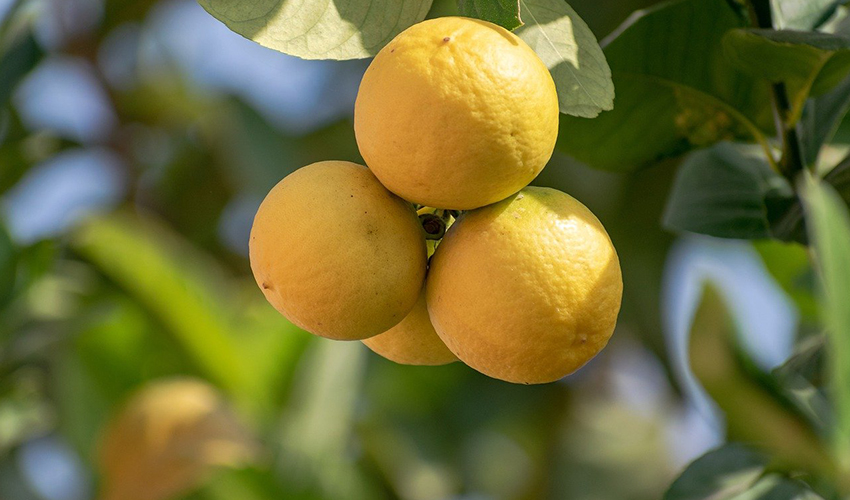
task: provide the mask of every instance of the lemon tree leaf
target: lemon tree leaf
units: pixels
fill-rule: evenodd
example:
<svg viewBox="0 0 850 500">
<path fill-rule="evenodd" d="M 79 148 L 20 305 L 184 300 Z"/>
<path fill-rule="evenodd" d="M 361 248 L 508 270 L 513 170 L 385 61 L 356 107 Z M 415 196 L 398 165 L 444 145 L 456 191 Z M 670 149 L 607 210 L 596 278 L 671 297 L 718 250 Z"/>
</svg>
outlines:
<svg viewBox="0 0 850 500">
<path fill-rule="evenodd" d="M 332 59 L 339 60 L 367 58 L 373 56 L 396 35 L 411 25 L 424 19 L 431 5 L 431 0 L 261 0 L 248 2 L 237 0 L 197 0 L 202 7 L 233 31 L 266 47 L 304 59 Z"/>
<path fill-rule="evenodd" d="M 842 120 L 850 108 L 850 78 L 847 78 L 827 93 L 810 100 L 803 110 L 800 132 L 807 165 L 814 165 L 817 161 L 821 147 L 832 140 L 838 129 Z"/>
<path fill-rule="evenodd" d="M 243 301 L 234 291 L 240 288 L 238 282 L 227 278 L 217 264 L 151 218 L 121 213 L 92 219 L 74 233 L 71 243 L 73 249 L 142 304 L 162 325 L 200 371 L 227 391 L 241 407 L 257 418 L 274 418 L 274 404 L 281 396 L 283 384 L 295 369 L 295 359 L 308 337 L 281 316 L 263 300 L 255 285 L 251 283 L 250 301 Z"/>
<path fill-rule="evenodd" d="M 820 387 L 824 385 L 823 377 L 824 373 L 825 339 L 821 334 L 807 338 L 795 348 L 794 354 L 784 363 L 772 371 L 773 376 L 778 382 L 789 399 L 800 412 L 805 415 L 817 430 L 828 432 L 832 427 L 832 408 L 825 390 Z"/>
<path fill-rule="evenodd" d="M 839 5 L 845 2 L 839 0 L 771 0 L 775 28 L 783 29 L 813 30 L 821 25 L 833 15 Z"/>
<path fill-rule="evenodd" d="M 827 334 L 832 397 L 835 413 L 834 443 L 840 459 L 846 464 L 850 458 L 850 364 L 850 310 L 847 306 L 850 301 L 850 227 L 850 216 L 846 205 L 832 187 L 809 176 L 804 184 L 803 197 L 810 235 L 814 248 L 819 279 L 821 314 Z"/>
<path fill-rule="evenodd" d="M 729 29 L 745 26 L 747 22 L 724 0 L 678 0 L 634 13 L 602 43 L 612 73 L 617 95 L 615 108 L 591 121 L 562 115 L 558 143 L 560 150 L 593 167 L 617 171 L 635 170 L 665 157 L 677 156 L 697 148 L 709 146 L 723 140 L 739 140 L 767 144 L 763 130 L 775 130 L 770 105 L 769 85 L 765 82 L 755 81 L 731 65 L 723 56 L 720 40 Z"/>
<path fill-rule="evenodd" d="M 788 123 L 796 123 L 809 96 L 815 96 L 825 93 L 837 85 L 850 71 L 850 40 L 834 35 L 823 33 L 786 30 L 781 31 L 760 29 L 734 29 L 725 35 L 722 42 L 725 55 L 737 68 L 755 77 L 765 79 L 773 83 L 784 83 L 789 94 L 791 109 L 788 119 Z"/>
<path fill-rule="evenodd" d="M 463 16 L 481 19 L 497 24 L 512 31 L 523 24 L 520 11 L 519 0 L 458 0 L 458 5 L 459 13 Z"/>
<path fill-rule="evenodd" d="M 516 30 L 516 34 L 532 48 L 549 68 L 557 88 L 561 113 L 579 117 L 592 118 L 613 107 L 614 87 L 609 66 L 593 32 L 571 7 L 562 0 L 518 0 L 524 25 Z"/>
<path fill-rule="evenodd" d="M 736 326 L 721 295 L 712 286 L 706 286 L 702 298 L 691 325 L 688 350 L 690 370 L 725 416 L 729 438 L 756 445 L 784 467 L 815 473 L 829 470 L 833 465 L 820 439 L 800 413 L 793 411 L 774 381 L 754 372 L 739 345 Z"/>
<path fill-rule="evenodd" d="M 708 452 L 691 463 L 673 483 L 663 497 L 664 500 L 703 500 L 708 498 L 725 499 L 749 489 L 765 471 L 770 459 L 762 454 L 740 444 L 729 444 Z"/>
<path fill-rule="evenodd" d="M 710 148 L 692 153 L 679 169 L 664 213 L 664 226 L 671 230 L 691 232 L 726 238 L 753 239 L 776 237 L 782 239 L 791 239 L 799 230 L 799 219 L 794 219 L 798 225 L 792 224 L 788 214 L 793 212 L 796 201 L 790 186 L 785 179 L 773 172 L 763 159 L 755 155 L 744 155 L 730 143 L 722 143 Z"/>
</svg>

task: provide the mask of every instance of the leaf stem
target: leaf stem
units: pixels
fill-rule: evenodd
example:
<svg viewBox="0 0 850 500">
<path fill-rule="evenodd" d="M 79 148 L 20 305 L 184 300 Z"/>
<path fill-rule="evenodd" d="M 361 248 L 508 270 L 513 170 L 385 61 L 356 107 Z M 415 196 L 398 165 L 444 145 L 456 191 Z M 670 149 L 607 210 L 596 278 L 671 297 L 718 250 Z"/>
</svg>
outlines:
<svg viewBox="0 0 850 500">
<path fill-rule="evenodd" d="M 791 108 L 786 87 L 783 82 L 771 84 L 771 99 L 775 124 L 782 148 L 782 156 L 779 163 L 780 173 L 788 179 L 792 186 L 796 186 L 795 179 L 800 172 L 804 170 L 806 165 L 796 124 L 790 118 Z M 770 0 L 750 0 L 747 5 L 751 23 L 755 26 L 766 29 L 773 29 L 773 24 L 770 4 Z"/>
</svg>

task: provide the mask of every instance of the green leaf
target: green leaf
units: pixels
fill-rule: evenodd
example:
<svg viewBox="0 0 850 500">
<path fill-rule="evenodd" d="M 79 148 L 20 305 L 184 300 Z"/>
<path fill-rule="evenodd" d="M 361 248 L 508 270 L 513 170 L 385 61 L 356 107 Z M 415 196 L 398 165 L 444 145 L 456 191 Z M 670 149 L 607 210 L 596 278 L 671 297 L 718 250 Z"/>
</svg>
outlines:
<svg viewBox="0 0 850 500">
<path fill-rule="evenodd" d="M 672 484 L 664 496 L 664 500 L 705 500 L 709 498 L 718 500 L 727 499 L 750 488 L 765 471 L 770 459 L 762 454 L 740 444 L 728 444 L 705 454 L 690 464 Z"/>
<path fill-rule="evenodd" d="M 827 173 L 824 176 L 823 180 L 833 188 L 842 200 L 846 203 L 850 203 L 850 157 L 847 157 Z"/>
<path fill-rule="evenodd" d="M 14 89 L 21 79 L 40 62 L 45 54 L 30 32 L 18 39 L 0 58 L 0 110 L 6 105 Z"/>
<path fill-rule="evenodd" d="M 793 194 L 785 179 L 773 172 L 764 160 L 756 156 L 746 156 L 729 143 L 721 143 L 711 148 L 693 153 L 679 168 L 664 215 L 664 226 L 672 230 L 691 232 L 726 238 L 749 239 L 769 238 L 774 235 L 771 226 L 771 212 L 767 197 L 795 200 Z"/>
<path fill-rule="evenodd" d="M 735 326 L 721 297 L 712 287 L 706 287 L 699 307 L 694 317 L 690 336 L 689 355 L 690 367 L 695 377 L 724 414 L 729 438 L 751 444 L 766 452 L 782 467 L 812 473 L 829 473 L 834 465 L 817 435 L 802 416 L 791 409 L 781 392 L 767 377 L 750 366 L 738 344 Z"/>
<path fill-rule="evenodd" d="M 815 297 L 815 275 L 810 263 L 808 250 L 805 246 L 795 243 L 786 243 L 774 240 L 753 241 L 753 246 L 760 256 L 768 272 L 794 302 L 804 320 L 813 321 L 817 316 L 817 305 Z"/>
<path fill-rule="evenodd" d="M 733 65 L 750 75 L 776 83 L 785 83 L 792 109 L 786 121 L 792 125 L 800 119 L 803 107 L 810 95 L 815 96 L 825 93 L 837 85 L 850 71 L 850 40 L 834 35 L 823 33 L 785 30 L 781 31 L 762 29 L 733 29 L 723 37 L 724 53 Z"/>
<path fill-rule="evenodd" d="M 832 140 L 838 129 L 844 117 L 850 109 L 850 77 L 846 79 L 829 92 L 818 97 L 809 100 L 803 111 L 800 129 L 806 164 L 811 165 L 816 164 L 822 146 Z"/>
<path fill-rule="evenodd" d="M 613 108 L 614 85 L 606 58 L 593 33 L 586 24 L 564 0 L 519 0 L 524 23 L 516 32 L 538 55 L 549 68 L 556 85 L 561 113 L 578 117 L 591 118 Z"/>
<path fill-rule="evenodd" d="M 850 467 L 850 306 L 850 221 L 847 206 L 839 197 L 834 188 L 809 176 L 803 187 L 803 197 L 810 235 L 815 251 L 821 294 L 821 312 L 829 344 L 830 377 L 833 403 L 835 410 L 834 448 L 843 466 Z"/>
<path fill-rule="evenodd" d="M 820 26 L 834 14 L 838 6 L 844 2 L 840 0 L 771 0 L 774 22 L 774 26 L 779 29 L 812 30 Z"/>
<path fill-rule="evenodd" d="M 126 214 L 118 214 L 92 219 L 76 231 L 71 242 L 74 250 L 91 262 L 135 298 L 164 326 L 202 373 L 230 393 L 236 402 L 254 417 L 271 418 L 283 391 L 283 383 L 294 368 L 296 354 L 308 337 L 277 313 L 264 300 L 255 285 L 251 284 L 250 302 L 242 301 L 234 292 L 239 290 L 239 283 L 226 278 L 216 262 L 202 254 L 152 219 Z"/>
<path fill-rule="evenodd" d="M 810 488 L 800 481 L 786 478 L 777 474 L 769 474 L 760 479 L 753 487 L 741 494 L 730 498 L 730 500 L 824 500 L 821 496 L 812 491 Z M 723 497 L 719 498 L 712 497 L 712 500 L 722 500 Z"/>
<path fill-rule="evenodd" d="M 304 59 L 361 59 L 373 56 L 396 35 L 411 25 L 424 19 L 431 5 L 431 0 L 337 0 L 315 1 L 293 0 L 259 0 L 248 2 L 237 0 L 198 0 L 199 4 L 208 12 L 235 32 L 266 47 Z"/>
<path fill-rule="evenodd" d="M 819 432 L 827 433 L 832 426 L 832 408 L 827 396 L 821 388 L 824 384 L 824 376 L 825 340 L 824 336 L 816 335 L 808 338 L 795 348 L 794 354 L 784 363 L 773 370 L 772 374 L 796 408 L 809 419 Z"/>
<path fill-rule="evenodd" d="M 737 70 L 723 56 L 720 41 L 727 30 L 747 25 L 745 21 L 723 0 L 677 0 L 635 13 L 602 43 L 611 68 L 617 96 L 615 109 L 591 121 L 573 117 L 562 117 L 558 143 L 559 149 L 594 167 L 608 170 L 627 171 L 647 166 L 661 158 L 675 156 L 725 140 L 755 141 L 767 148 L 767 141 L 761 129 L 773 131 L 768 84 L 756 81 Z"/>
<path fill-rule="evenodd" d="M 476 18 L 488 21 L 501 26 L 509 30 L 513 30 L 523 25 L 520 9 L 519 0 L 458 0 L 458 6 L 459 14 L 466 17 Z"/>
</svg>

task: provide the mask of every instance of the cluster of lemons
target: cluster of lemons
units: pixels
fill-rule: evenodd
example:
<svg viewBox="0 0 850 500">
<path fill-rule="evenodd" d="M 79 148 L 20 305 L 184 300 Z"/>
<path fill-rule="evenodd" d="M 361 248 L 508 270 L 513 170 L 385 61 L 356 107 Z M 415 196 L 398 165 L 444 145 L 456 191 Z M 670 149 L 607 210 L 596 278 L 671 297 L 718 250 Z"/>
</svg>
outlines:
<svg viewBox="0 0 850 500">
<path fill-rule="evenodd" d="M 375 352 L 399 363 L 431 365 L 460 361 L 489 376 L 516 383 L 543 383 L 556 380 L 580 368 L 606 345 L 614 329 L 621 302 L 622 281 L 618 258 L 604 227 L 586 207 L 569 195 L 552 189 L 527 186 L 550 160 L 558 133 L 559 111 L 555 86 L 547 67 L 521 39 L 499 26 L 468 18 L 450 17 L 424 21 L 405 30 L 380 51 L 364 75 L 356 101 L 354 120 L 357 143 L 368 167 L 340 161 L 319 162 L 294 171 L 270 191 L 256 215 L 250 239 L 251 266 L 257 282 L 271 304 L 296 325 L 319 336 L 340 340 L 361 340 Z"/>
</svg>

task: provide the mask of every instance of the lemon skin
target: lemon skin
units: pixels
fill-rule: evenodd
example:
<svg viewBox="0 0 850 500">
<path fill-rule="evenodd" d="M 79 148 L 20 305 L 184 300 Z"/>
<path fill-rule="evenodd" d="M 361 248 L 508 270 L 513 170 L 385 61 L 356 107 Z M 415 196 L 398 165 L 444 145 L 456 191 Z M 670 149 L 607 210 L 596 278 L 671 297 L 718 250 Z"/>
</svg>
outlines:
<svg viewBox="0 0 850 500">
<path fill-rule="evenodd" d="M 468 210 L 499 201 L 525 187 L 544 167 L 551 156 L 558 133 L 559 110 L 555 85 L 547 68 L 530 47 L 509 31 L 488 22 L 458 17 L 446 17 L 424 21 L 402 32 L 378 53 L 363 77 L 356 100 L 354 122 L 357 143 L 368 166 L 387 188 L 407 200 L 431 207 Z"/>
<path fill-rule="evenodd" d="M 436 331 L 451 351 L 462 361 L 486 375 L 510 382 L 530 384 L 555 381 L 581 367 L 606 345 L 614 330 L 622 298 L 622 279 L 618 257 L 607 233 L 596 217 L 582 203 L 559 191 L 547 188 L 529 187 L 506 200 L 465 214 L 452 226 L 432 257 L 426 297 L 430 316 Z"/>
<path fill-rule="evenodd" d="M 447 348 L 432 326 L 428 313 L 424 289 L 417 303 L 408 315 L 397 325 L 383 333 L 361 341 L 374 352 L 396 363 L 411 365 L 425 365 L 430 366 L 443 365 L 457 361 L 457 357 Z"/>
<path fill-rule="evenodd" d="M 262 203 L 255 217 L 249 244 L 251 267 L 257 283 L 270 303 L 294 324 L 316 335 L 339 340 L 358 340 L 382 333 L 399 323 L 410 311 L 418 299 L 426 271 L 426 247 L 424 235 L 413 207 L 384 188 L 371 172 L 363 166 L 344 161 L 323 161 L 304 167 L 292 173 L 275 186 Z"/>
</svg>

